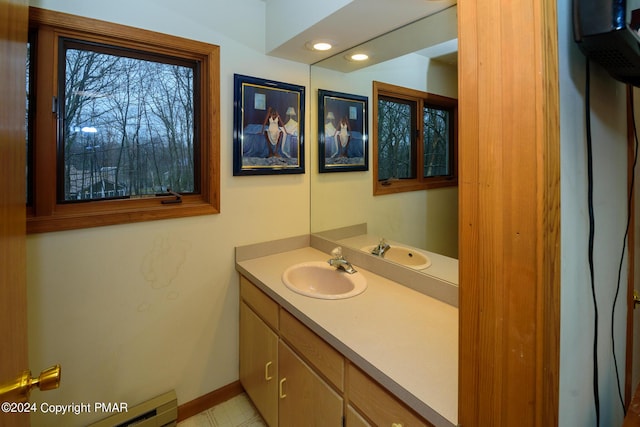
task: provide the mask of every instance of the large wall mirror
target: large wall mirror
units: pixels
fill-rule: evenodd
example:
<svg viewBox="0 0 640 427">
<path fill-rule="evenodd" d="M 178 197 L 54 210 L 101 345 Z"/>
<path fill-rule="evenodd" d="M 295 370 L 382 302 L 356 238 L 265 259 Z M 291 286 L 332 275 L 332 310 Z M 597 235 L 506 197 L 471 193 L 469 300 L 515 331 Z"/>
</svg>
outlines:
<svg viewBox="0 0 640 427">
<path fill-rule="evenodd" d="M 457 8 L 452 0 L 443 10 L 349 50 L 312 65 L 311 69 L 309 147 L 311 151 L 311 232 L 328 234 L 339 240 L 340 236 L 330 231 L 347 229 L 345 237 L 352 237 L 354 228 L 365 232 L 370 242 L 381 238 L 453 260 L 455 265 L 455 281 L 457 285 L 458 227 L 458 186 L 373 196 L 373 160 L 369 159 L 369 170 L 327 173 L 318 173 L 318 115 L 317 94 L 319 89 L 369 97 L 369 126 L 373 126 L 372 111 L 372 81 L 378 81 L 457 99 Z M 348 59 L 349 54 L 354 50 L 365 51 L 369 56 L 369 62 L 358 63 Z M 420 270 L 426 274 L 438 276 L 438 269 L 434 261 L 435 268 Z M 362 240 L 355 239 L 353 245 L 361 245 Z M 350 239 L 340 240 L 345 245 L 349 245 Z M 450 272 L 445 280 L 453 281 Z"/>
</svg>

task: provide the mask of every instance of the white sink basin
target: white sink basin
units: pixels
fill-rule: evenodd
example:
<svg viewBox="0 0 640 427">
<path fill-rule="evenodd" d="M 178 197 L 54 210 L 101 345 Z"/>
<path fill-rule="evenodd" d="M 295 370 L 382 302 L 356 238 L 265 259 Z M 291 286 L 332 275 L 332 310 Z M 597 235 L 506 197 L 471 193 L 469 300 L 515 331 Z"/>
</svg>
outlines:
<svg viewBox="0 0 640 427">
<path fill-rule="evenodd" d="M 342 299 L 352 297 L 361 293 L 366 289 L 367 285 L 365 277 L 359 272 L 349 274 L 336 268 L 331 266 L 325 261 L 315 261 L 313 262 L 306 262 L 294 265 L 286 269 L 282 276 L 283 283 L 291 290 L 297 293 L 314 298 L 327 299 Z"/>
<path fill-rule="evenodd" d="M 391 246 L 385 253 L 383 258 L 417 270 L 427 269 L 431 265 L 431 261 L 427 255 L 410 248 L 399 246 Z M 373 245 L 362 248 L 363 251 L 370 253 L 378 245 Z"/>
</svg>

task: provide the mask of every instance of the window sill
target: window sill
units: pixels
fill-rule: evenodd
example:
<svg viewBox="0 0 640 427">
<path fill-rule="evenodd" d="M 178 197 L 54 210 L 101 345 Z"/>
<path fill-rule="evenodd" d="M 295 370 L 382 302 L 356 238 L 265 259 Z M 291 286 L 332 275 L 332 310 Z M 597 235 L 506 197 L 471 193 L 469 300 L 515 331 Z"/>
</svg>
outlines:
<svg viewBox="0 0 640 427">
<path fill-rule="evenodd" d="M 404 181 L 406 180 L 396 180 L 390 181 L 386 184 L 382 184 L 382 182 L 376 181 L 374 185 L 373 194 L 374 196 L 407 192 L 425 190 L 448 187 L 454 187 L 458 185 L 457 179 L 441 179 L 436 181 L 422 182 L 414 180 Z"/>
<path fill-rule="evenodd" d="M 112 202 L 106 201 L 104 207 L 99 211 L 92 211 L 84 212 L 80 209 L 69 209 L 71 206 L 57 205 L 58 209 L 49 216 L 27 216 L 27 234 L 61 231 L 129 223 L 205 215 L 218 214 L 219 210 L 209 203 L 205 202 L 200 198 L 193 200 L 183 197 L 183 202 L 179 204 L 164 204 L 158 203 L 153 206 L 135 207 L 130 205 L 125 208 L 118 208 L 109 204 Z"/>
</svg>

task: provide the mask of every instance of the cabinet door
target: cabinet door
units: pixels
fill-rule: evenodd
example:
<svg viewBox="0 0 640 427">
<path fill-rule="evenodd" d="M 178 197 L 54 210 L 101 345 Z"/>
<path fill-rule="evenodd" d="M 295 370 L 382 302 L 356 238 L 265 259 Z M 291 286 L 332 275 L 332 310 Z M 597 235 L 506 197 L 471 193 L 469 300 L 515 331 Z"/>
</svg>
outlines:
<svg viewBox="0 0 640 427">
<path fill-rule="evenodd" d="M 279 418 L 281 426 L 310 426 L 327 427 L 334 426 L 338 427 L 342 426 L 343 410 L 343 399 L 285 344 L 280 340 L 279 347 L 279 370 L 280 376 L 278 393 L 279 397 Z"/>
<path fill-rule="evenodd" d="M 241 300 L 240 307 L 240 347 L 239 351 L 240 363 L 240 380 L 245 390 L 268 425 L 274 427 L 278 426 L 278 336 Z"/>
</svg>

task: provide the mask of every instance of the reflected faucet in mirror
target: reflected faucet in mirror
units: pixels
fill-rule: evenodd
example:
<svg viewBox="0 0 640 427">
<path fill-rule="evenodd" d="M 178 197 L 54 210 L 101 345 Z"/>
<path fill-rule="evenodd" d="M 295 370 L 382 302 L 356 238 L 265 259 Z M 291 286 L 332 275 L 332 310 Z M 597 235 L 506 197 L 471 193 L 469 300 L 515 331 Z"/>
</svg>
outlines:
<svg viewBox="0 0 640 427">
<path fill-rule="evenodd" d="M 381 238 L 378 245 L 371 251 L 371 254 L 384 258 L 385 253 L 390 249 L 390 245 L 388 244 L 384 238 Z"/>
</svg>

